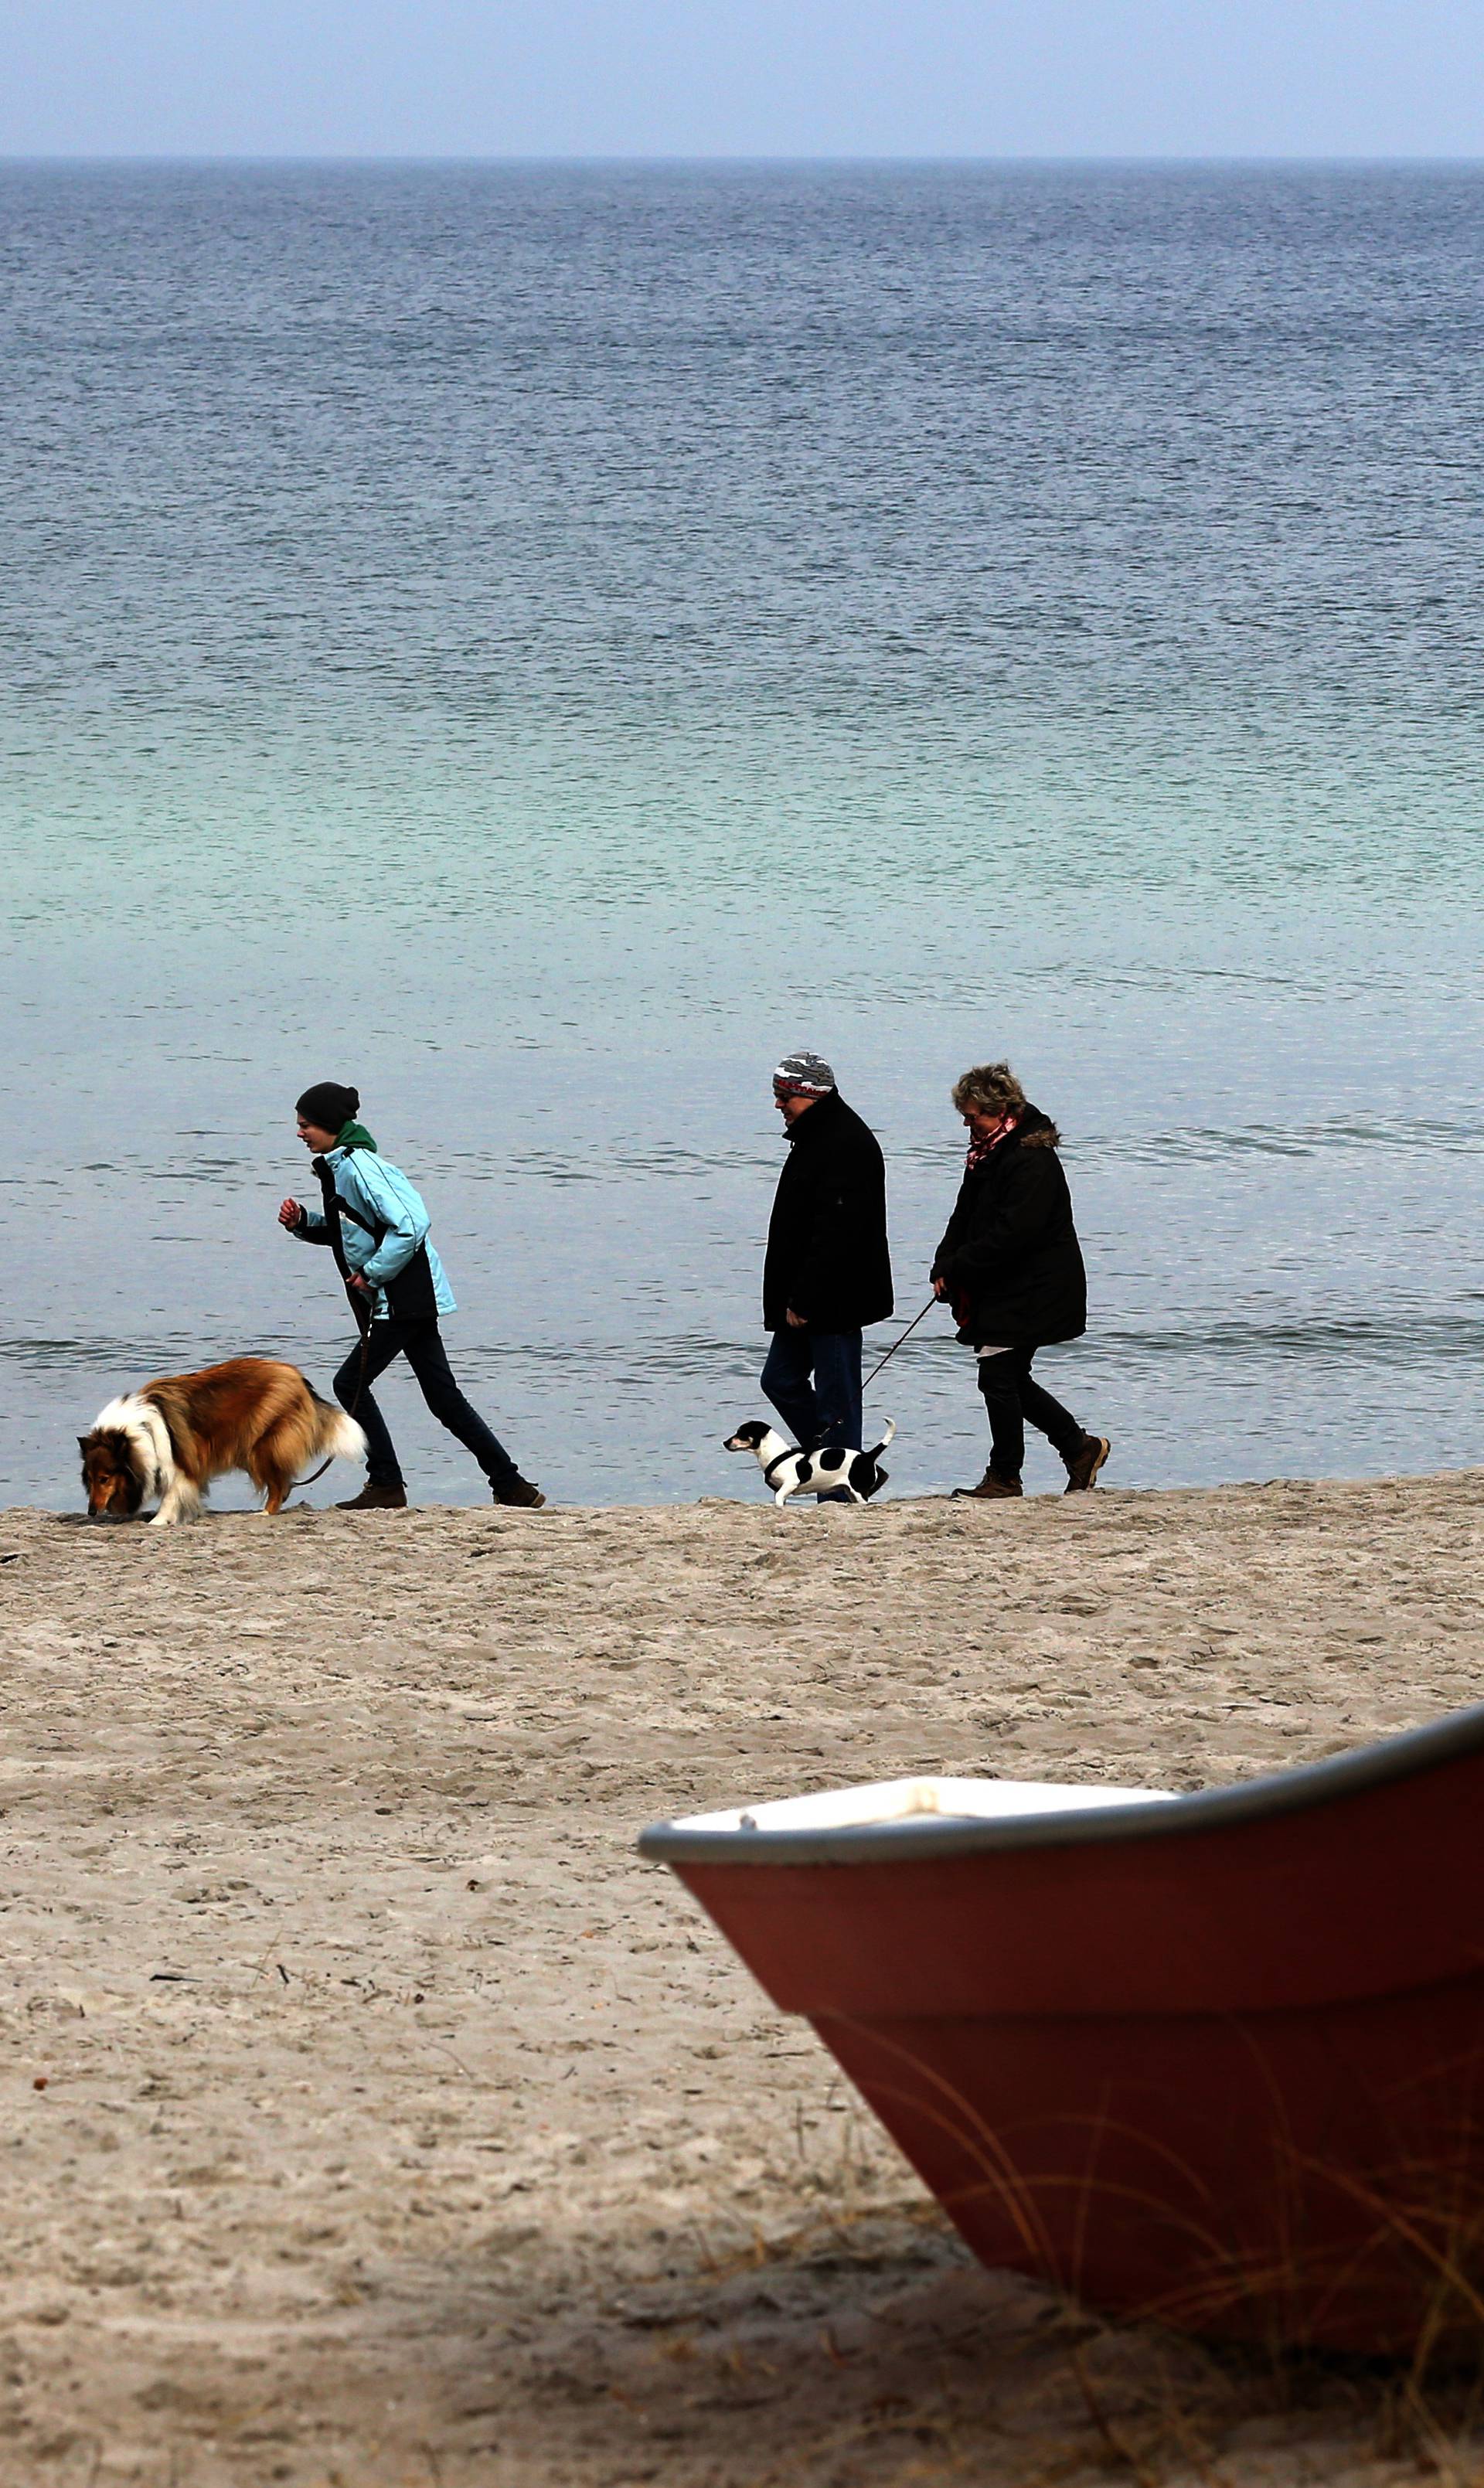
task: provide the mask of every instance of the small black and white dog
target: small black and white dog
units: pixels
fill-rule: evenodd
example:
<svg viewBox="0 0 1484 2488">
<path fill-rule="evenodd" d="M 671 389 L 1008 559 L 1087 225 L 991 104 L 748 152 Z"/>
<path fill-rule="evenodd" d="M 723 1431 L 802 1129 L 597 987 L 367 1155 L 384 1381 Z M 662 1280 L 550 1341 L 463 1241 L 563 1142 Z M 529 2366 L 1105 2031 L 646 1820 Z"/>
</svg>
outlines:
<svg viewBox="0 0 1484 2488">
<path fill-rule="evenodd" d="M 866 1503 L 887 1481 L 887 1472 L 879 1466 L 879 1457 L 895 1436 L 895 1422 L 889 1420 L 882 1440 L 870 1452 L 826 1446 L 810 1455 L 793 1447 L 763 1421 L 748 1421 L 724 1442 L 726 1450 L 754 1452 L 779 1508 L 797 1492 L 824 1495 L 844 1491 L 853 1503 Z"/>
</svg>

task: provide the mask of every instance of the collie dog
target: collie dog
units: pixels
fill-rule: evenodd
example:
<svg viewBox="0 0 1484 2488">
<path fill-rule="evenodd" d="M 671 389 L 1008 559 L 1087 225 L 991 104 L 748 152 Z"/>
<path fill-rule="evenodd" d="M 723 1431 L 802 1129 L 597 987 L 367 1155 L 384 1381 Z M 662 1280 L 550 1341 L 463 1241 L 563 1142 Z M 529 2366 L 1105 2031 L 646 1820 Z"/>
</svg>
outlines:
<svg viewBox="0 0 1484 2488">
<path fill-rule="evenodd" d="M 204 1493 L 214 1477 L 242 1469 L 265 1496 L 267 1513 L 277 1513 L 300 1472 L 318 1456 L 365 1457 L 363 1429 L 338 1407 L 321 1400 L 296 1367 L 276 1360 L 243 1356 L 188 1375 L 157 1379 L 106 1404 L 88 1434 L 78 1436 L 90 1517 L 134 1517 L 146 1501 L 158 1501 L 151 1526 L 198 1517 Z"/>
</svg>

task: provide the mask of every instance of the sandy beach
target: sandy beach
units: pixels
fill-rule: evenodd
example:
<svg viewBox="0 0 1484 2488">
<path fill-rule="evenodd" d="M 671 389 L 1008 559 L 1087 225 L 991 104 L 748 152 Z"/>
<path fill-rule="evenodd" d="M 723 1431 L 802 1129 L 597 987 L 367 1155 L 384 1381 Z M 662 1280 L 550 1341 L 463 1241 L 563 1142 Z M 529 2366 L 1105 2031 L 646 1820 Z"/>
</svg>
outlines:
<svg viewBox="0 0 1484 2488">
<path fill-rule="evenodd" d="M 1331 2362 L 1296 2370 L 1071 2316 L 1042 2290 L 976 2269 L 805 2028 L 778 2018 L 671 1878 L 634 1856 L 635 1833 L 663 1815 L 910 1770 L 1111 1779 L 1181 1790 L 1322 1756 L 1470 1702 L 1481 1690 L 1484 1474 L 1416 1480 L 795 1513 L 729 1501 L 678 1509 L 226 1517 L 162 1534 L 18 1510 L 0 1520 L 6 1739 L 0 1784 L 5 2065 L 0 2482 L 315 2488 L 751 2488 L 962 2479 L 996 2488 L 1109 2477 L 1277 2486 L 1477 2475 L 1447 2396 L 1412 2410 L 1392 2379 Z"/>
</svg>

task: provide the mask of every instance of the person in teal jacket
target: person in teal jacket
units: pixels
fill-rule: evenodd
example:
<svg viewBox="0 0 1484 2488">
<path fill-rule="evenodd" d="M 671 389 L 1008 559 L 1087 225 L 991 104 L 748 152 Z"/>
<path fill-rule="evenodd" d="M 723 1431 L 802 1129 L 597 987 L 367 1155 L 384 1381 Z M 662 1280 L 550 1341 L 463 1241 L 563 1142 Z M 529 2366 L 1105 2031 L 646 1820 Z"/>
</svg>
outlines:
<svg viewBox="0 0 1484 2488">
<path fill-rule="evenodd" d="M 439 1325 L 456 1303 L 430 1235 L 430 1217 L 419 1195 L 404 1173 L 378 1153 L 375 1141 L 358 1119 L 359 1094 L 354 1088 L 322 1081 L 298 1098 L 298 1137 L 310 1150 L 323 1200 L 321 1209 L 307 1209 L 292 1197 L 280 1203 L 279 1223 L 300 1240 L 331 1249 L 363 1336 L 334 1377 L 335 1396 L 366 1432 L 368 1483 L 342 1510 L 399 1510 L 408 1507 L 405 1481 L 392 1441 L 369 1386 L 400 1355 L 406 1357 L 432 1413 L 477 1458 L 498 1504 L 536 1510 L 546 1501 L 539 1487 L 522 1476 L 509 1455 L 461 1393 L 449 1367 Z"/>
</svg>

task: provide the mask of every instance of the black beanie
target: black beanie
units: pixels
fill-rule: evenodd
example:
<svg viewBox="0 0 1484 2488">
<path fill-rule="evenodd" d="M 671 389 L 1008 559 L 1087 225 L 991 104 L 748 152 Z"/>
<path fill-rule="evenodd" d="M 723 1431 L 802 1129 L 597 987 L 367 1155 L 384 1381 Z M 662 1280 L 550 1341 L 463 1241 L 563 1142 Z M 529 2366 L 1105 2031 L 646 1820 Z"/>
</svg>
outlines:
<svg viewBox="0 0 1484 2488">
<path fill-rule="evenodd" d="M 297 1100 L 297 1113 L 307 1122 L 321 1129 L 336 1134 L 357 1115 L 359 1107 L 358 1092 L 355 1088 L 327 1081 L 310 1086 Z"/>
</svg>

